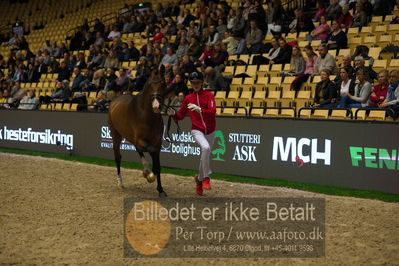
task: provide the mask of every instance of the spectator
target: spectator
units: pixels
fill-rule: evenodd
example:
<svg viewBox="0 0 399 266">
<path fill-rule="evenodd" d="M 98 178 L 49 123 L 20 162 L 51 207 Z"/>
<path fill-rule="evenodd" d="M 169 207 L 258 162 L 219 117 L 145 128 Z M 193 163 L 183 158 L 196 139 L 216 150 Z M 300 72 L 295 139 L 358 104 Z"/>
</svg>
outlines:
<svg viewBox="0 0 399 266">
<path fill-rule="evenodd" d="M 312 20 L 312 21 L 316 22 L 320 21 L 321 16 L 327 16 L 327 13 L 324 2 L 323 0 L 317 0 L 316 5 L 317 10 Z"/>
<path fill-rule="evenodd" d="M 12 105 L 13 99 L 11 97 L 10 93 L 8 89 L 4 89 L 2 93 L 2 97 L 0 97 L 0 108 L 3 109 L 9 109 Z M 0 92 L 1 94 L 1 90 Z"/>
<path fill-rule="evenodd" d="M 65 80 L 69 81 L 69 79 L 71 75 L 71 73 L 65 61 L 62 61 L 61 64 L 58 75 L 57 80 L 60 82 Z"/>
<path fill-rule="evenodd" d="M 303 57 L 300 49 L 298 46 L 294 46 L 292 49 L 292 53 L 291 57 L 290 66 L 291 67 L 289 71 L 282 74 L 285 76 L 297 76 L 303 74 L 305 70 L 305 61 Z"/>
<path fill-rule="evenodd" d="M 91 86 L 88 91 L 96 91 L 96 92 L 104 89 L 106 84 L 105 73 L 103 69 L 100 69 L 95 72 L 94 72 L 92 81 Z"/>
<path fill-rule="evenodd" d="M 18 104 L 22 98 L 26 95 L 26 92 L 21 87 L 21 82 L 19 81 L 17 81 L 12 89 L 10 93 L 11 99 L 12 97 L 12 101 L 15 105 L 19 105 Z"/>
<path fill-rule="evenodd" d="M 192 72 L 196 71 L 196 68 L 188 55 L 185 55 L 181 61 L 180 64 L 180 72 L 186 77 L 188 77 Z"/>
<path fill-rule="evenodd" d="M 140 59 L 139 63 L 136 67 L 136 72 L 135 83 L 135 87 L 134 85 L 135 90 L 141 91 L 143 89 L 144 85 L 148 78 L 150 73 L 150 69 L 146 57 L 142 56 Z"/>
<path fill-rule="evenodd" d="M 280 49 L 277 56 L 272 60 L 269 61 L 269 64 L 286 64 L 290 62 L 291 58 L 292 51 L 292 47 L 291 46 L 287 44 L 286 40 L 282 38 L 280 38 L 279 41 Z"/>
<path fill-rule="evenodd" d="M 95 55 L 92 59 L 92 60 L 88 62 L 87 67 L 87 68 L 92 69 L 102 68 L 105 62 L 105 56 L 104 52 L 100 49 L 101 50 L 96 51 Z"/>
<path fill-rule="evenodd" d="M 96 34 L 96 38 L 94 42 L 94 45 L 97 46 L 101 47 L 102 49 L 105 45 L 105 41 L 103 37 L 102 38 L 102 34 L 101 32 L 97 32 Z"/>
<path fill-rule="evenodd" d="M 209 34 L 206 42 L 213 44 L 216 44 L 219 40 L 219 34 L 214 25 L 211 25 L 209 28 Z"/>
<path fill-rule="evenodd" d="M 172 84 L 165 93 L 167 95 L 171 93 L 173 93 L 173 98 L 179 95 L 179 93 L 183 93 L 184 95 L 188 95 L 189 93 L 188 87 L 187 86 L 184 81 L 184 76 L 183 78 L 181 74 L 176 74 L 175 77 L 175 82 L 173 83 Z"/>
<path fill-rule="evenodd" d="M 319 56 L 316 64 L 314 68 L 315 72 L 314 74 L 320 74 L 322 70 L 328 70 L 329 74 L 336 74 L 336 63 L 335 59 L 332 55 L 328 53 L 328 48 L 326 44 L 321 44 L 318 49 L 319 51 Z"/>
<path fill-rule="evenodd" d="M 325 41 L 327 44 L 329 50 L 343 49 L 347 48 L 347 44 L 348 40 L 346 35 L 344 31 L 342 31 L 339 22 L 335 20 L 333 20 L 331 26 L 332 24 L 332 30 L 327 37 Z"/>
<path fill-rule="evenodd" d="M 318 26 L 306 36 L 308 41 L 316 40 L 320 40 L 325 41 L 326 39 L 329 35 L 330 30 L 330 26 L 327 23 L 326 17 L 325 16 L 321 16 L 320 19 L 320 25 Z"/>
<path fill-rule="evenodd" d="M 60 46 L 59 48 L 56 41 L 53 41 L 51 45 L 50 56 L 52 56 L 56 58 L 59 58 L 61 55 L 61 51 Z"/>
<path fill-rule="evenodd" d="M 342 60 L 342 63 L 340 64 L 340 68 L 346 70 L 344 71 L 348 72 L 348 78 L 352 80 L 355 80 L 355 74 L 356 72 L 351 63 L 351 56 L 349 55 L 345 55 Z M 335 77 L 335 82 L 337 83 L 341 82 L 341 79 L 340 75 L 337 75 L 336 79 Z"/>
<path fill-rule="evenodd" d="M 327 9 L 327 15 L 329 20 L 334 20 L 338 18 L 342 12 L 342 8 L 340 4 L 339 6 L 338 0 L 332 0 L 331 4 L 330 5 Z"/>
<path fill-rule="evenodd" d="M 16 82 L 22 81 L 23 77 L 23 71 L 21 66 L 17 65 L 14 68 L 15 70 L 12 76 L 12 80 Z"/>
<path fill-rule="evenodd" d="M 337 94 L 337 90 L 335 84 L 331 81 L 329 77 L 330 73 L 329 70 L 321 70 L 320 74 L 321 76 L 321 80 L 316 86 L 314 102 L 314 107 L 323 107 L 325 108 L 332 107 L 336 104 Z"/>
<path fill-rule="evenodd" d="M 50 46 L 50 41 L 48 40 L 46 40 L 43 46 L 40 50 L 40 51 L 44 53 L 46 51 L 48 51 L 50 53 L 52 49 L 51 44 Z"/>
<path fill-rule="evenodd" d="M 230 55 L 234 54 L 234 53 L 236 50 L 238 44 L 236 39 L 233 37 L 229 31 L 227 31 L 224 33 L 224 37 L 222 41 L 227 52 Z"/>
<path fill-rule="evenodd" d="M 20 102 L 18 109 L 25 110 L 32 110 L 36 109 L 38 104 L 39 104 L 39 100 L 36 98 L 35 91 L 33 90 L 28 90 L 28 95 L 24 96 Z"/>
<path fill-rule="evenodd" d="M 37 69 L 40 75 L 45 74 L 46 74 L 48 69 L 47 67 L 48 66 L 44 64 L 44 59 L 42 58 L 41 57 L 38 61 L 37 65 Z"/>
<path fill-rule="evenodd" d="M 88 23 L 88 19 L 86 17 L 84 20 L 83 18 L 83 23 L 80 27 L 80 30 L 83 32 L 89 32 L 90 28 L 90 27 Z"/>
<path fill-rule="evenodd" d="M 348 6 L 347 4 L 343 6 L 342 11 L 342 12 L 338 18 L 337 21 L 339 24 L 341 28 L 349 28 L 351 25 L 353 18 L 351 14 L 349 12 L 349 4 Z"/>
<path fill-rule="evenodd" d="M 36 68 L 34 67 L 33 63 L 29 63 L 28 66 L 28 71 L 26 73 L 25 81 L 28 82 L 38 82 L 40 78 L 40 75 Z"/>
<path fill-rule="evenodd" d="M 139 60 L 140 54 L 139 50 L 135 47 L 135 45 L 133 41 L 129 41 L 128 44 L 129 56 L 130 60 L 137 61 Z"/>
<path fill-rule="evenodd" d="M 214 45 L 214 53 L 211 58 L 205 58 L 205 65 L 214 67 L 216 70 L 220 72 L 220 71 L 224 66 L 225 61 L 228 59 L 228 54 L 226 51 L 222 50 L 222 47 L 220 43 L 218 43 Z"/>
<path fill-rule="evenodd" d="M 242 35 L 244 33 L 245 25 L 245 20 L 243 16 L 242 15 L 242 11 L 241 9 L 237 9 L 233 28 L 232 29 L 233 32 Z"/>
<path fill-rule="evenodd" d="M 165 64 L 177 65 L 178 63 L 178 59 L 176 55 L 176 54 L 173 53 L 173 49 L 172 47 L 168 47 L 167 49 L 167 53 L 166 54 L 162 59 L 160 64 L 166 65 Z"/>
<path fill-rule="evenodd" d="M 371 3 L 370 4 L 369 0 L 360 0 L 360 4 L 361 3 L 368 19 L 368 21 L 370 17 L 371 18 L 373 11 L 373 7 Z M 388 6 L 388 4 L 384 4 L 387 6 Z"/>
<path fill-rule="evenodd" d="M 378 77 L 378 84 L 374 86 L 374 88 L 369 98 L 369 106 L 372 107 L 376 108 L 386 100 L 388 88 L 389 87 L 388 76 L 389 74 L 387 70 L 383 70 L 379 72 Z"/>
<path fill-rule="evenodd" d="M 152 59 L 152 62 L 150 62 L 152 65 L 157 67 L 159 66 L 161 61 L 162 61 L 163 55 L 161 49 L 157 47 L 157 48 L 154 49 L 154 55 Z"/>
<path fill-rule="evenodd" d="M 207 67 L 205 70 L 205 75 L 204 84 L 207 90 L 222 91 L 228 90 L 227 89 L 227 85 L 222 75 L 212 67 Z"/>
<path fill-rule="evenodd" d="M 178 48 L 176 51 L 176 55 L 179 59 L 180 58 L 187 54 L 187 53 L 189 46 L 188 47 L 187 40 L 185 38 L 181 38 L 180 41 Z"/>
<path fill-rule="evenodd" d="M 75 66 L 76 67 L 80 67 L 78 68 L 83 69 L 87 67 L 87 65 L 85 59 L 85 54 L 81 52 L 81 53 L 78 54 L 78 58 L 76 63 Z"/>
<path fill-rule="evenodd" d="M 117 57 L 116 56 L 115 52 L 112 50 L 110 50 L 108 55 L 105 60 L 104 64 L 104 68 L 118 68 L 119 66 L 119 61 Z"/>
<path fill-rule="evenodd" d="M 178 110 L 182 104 L 184 100 L 185 96 L 186 95 L 182 92 L 181 92 L 171 101 L 170 105 L 176 110 L 174 111 L 178 111 Z"/>
<path fill-rule="evenodd" d="M 364 73 L 365 79 L 371 83 L 373 83 L 373 80 L 376 79 L 376 73 L 369 67 L 365 66 L 365 61 L 363 57 L 361 56 L 356 56 L 354 60 L 355 72 L 356 74 L 359 69 L 362 69 Z"/>
<path fill-rule="evenodd" d="M 304 14 L 302 9 L 297 9 L 295 12 L 295 18 L 291 24 L 290 25 L 290 32 L 293 33 L 298 32 L 296 33 L 303 32 L 310 32 L 314 30 L 315 28 L 313 23 L 311 19 L 306 17 Z"/>
<path fill-rule="evenodd" d="M 239 34 L 235 33 L 234 36 L 235 41 L 236 39 L 237 45 L 235 52 L 232 54 L 236 55 L 240 55 L 245 53 L 246 49 L 246 40 Z"/>
<path fill-rule="evenodd" d="M 355 79 L 351 77 L 352 71 L 351 73 L 351 69 L 347 66 L 340 69 L 339 79 L 336 81 L 338 92 L 339 90 L 339 99 L 343 96 L 347 95 L 348 93 L 352 95 L 354 94 L 354 89 L 356 85 Z"/>
<path fill-rule="evenodd" d="M 372 85 L 366 80 L 364 70 L 361 69 L 357 70 L 356 75 L 358 82 L 355 87 L 353 95 L 348 92 L 349 93 L 342 93 L 341 96 L 342 96 L 339 105 L 340 108 L 362 108 L 368 106 L 368 100 L 370 95 L 372 91 Z"/>
<path fill-rule="evenodd" d="M 116 25 L 114 26 L 113 27 L 112 31 L 110 31 L 108 35 L 108 39 L 113 40 L 115 38 L 120 38 L 121 36 L 121 34 Z"/>
<path fill-rule="evenodd" d="M 263 42 L 263 34 L 261 30 L 257 27 L 257 24 L 255 20 L 251 20 L 253 21 L 250 21 L 250 28 L 247 33 L 246 36 L 246 41 L 250 46 L 248 50 L 249 54 L 253 54 L 260 53 L 263 47 L 262 40 Z"/>
<path fill-rule="evenodd" d="M 399 71 L 398 70 L 394 70 L 390 72 L 390 83 L 388 89 L 387 96 L 383 103 L 379 104 L 380 109 L 381 108 L 390 108 L 394 109 L 395 112 L 399 112 L 399 84 L 398 75 Z"/>
<path fill-rule="evenodd" d="M 180 24 L 182 24 L 186 27 L 188 27 L 190 22 L 193 21 L 195 21 L 197 18 L 191 14 L 190 10 L 188 8 L 184 10 L 184 19 L 182 23 Z"/>
<path fill-rule="evenodd" d="M 97 34 L 98 32 L 102 34 L 105 32 L 105 25 L 97 18 L 96 17 L 93 29 L 93 32 Z"/>
<path fill-rule="evenodd" d="M 52 56 L 50 59 L 49 66 L 49 72 L 54 74 L 55 73 L 59 73 L 60 64 L 56 59 L 56 58 Z"/>
<path fill-rule="evenodd" d="M 107 94 L 105 90 L 100 90 L 98 93 L 96 100 L 93 102 L 91 106 L 87 106 L 90 111 L 96 111 L 103 112 L 107 111 L 109 104 L 110 101 L 108 100 L 106 96 Z"/>
<path fill-rule="evenodd" d="M 224 33 L 228 30 L 227 27 L 227 26 L 224 19 L 223 18 L 219 18 L 218 21 L 218 25 L 216 29 L 218 33 L 219 37 L 219 41 L 223 35 L 224 37 Z"/>
<path fill-rule="evenodd" d="M 80 84 L 86 79 L 81 73 L 81 71 L 79 67 L 75 67 L 73 71 L 75 78 L 73 79 L 72 86 L 72 92 L 81 91 L 81 89 Z"/>
<path fill-rule="evenodd" d="M 314 52 L 312 46 L 308 45 L 305 47 L 305 51 L 307 58 L 305 61 L 305 69 L 304 74 L 302 74 L 298 75 L 291 85 L 291 89 L 298 91 L 300 90 L 302 86 L 314 72 L 314 67 L 317 60 L 317 56 Z"/>
<path fill-rule="evenodd" d="M 353 17 L 353 21 L 352 22 L 351 27 L 360 27 L 367 26 L 368 20 L 366 12 L 363 9 L 363 5 L 359 3 L 357 4 L 356 5 L 356 12 Z"/>
</svg>

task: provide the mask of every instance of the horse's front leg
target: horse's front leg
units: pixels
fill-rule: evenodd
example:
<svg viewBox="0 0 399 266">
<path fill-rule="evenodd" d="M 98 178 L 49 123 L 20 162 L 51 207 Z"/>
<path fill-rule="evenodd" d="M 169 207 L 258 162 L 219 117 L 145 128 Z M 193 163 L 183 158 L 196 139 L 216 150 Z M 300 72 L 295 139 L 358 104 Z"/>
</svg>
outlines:
<svg viewBox="0 0 399 266">
<path fill-rule="evenodd" d="M 160 158 L 160 151 L 156 151 L 158 152 L 150 152 L 150 154 L 152 158 L 152 169 L 153 173 L 157 176 L 157 189 L 159 193 L 159 197 L 167 197 L 167 195 L 165 191 L 163 189 L 161 182 L 160 171 L 161 173 Z"/>
</svg>

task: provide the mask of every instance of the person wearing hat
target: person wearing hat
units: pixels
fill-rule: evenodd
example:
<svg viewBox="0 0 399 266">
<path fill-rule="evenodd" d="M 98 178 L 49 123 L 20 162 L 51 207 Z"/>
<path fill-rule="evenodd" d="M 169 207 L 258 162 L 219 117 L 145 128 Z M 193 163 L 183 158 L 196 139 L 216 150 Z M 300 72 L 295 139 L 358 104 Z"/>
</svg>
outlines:
<svg viewBox="0 0 399 266">
<path fill-rule="evenodd" d="M 192 87 L 194 91 L 190 94 L 186 96 L 178 112 L 171 110 L 169 115 L 172 115 L 175 120 L 181 120 L 188 114 L 192 123 L 192 128 L 191 133 L 196 142 L 198 143 L 201 148 L 201 156 L 198 175 L 194 177 L 196 184 L 196 193 L 199 195 L 203 195 L 203 189 L 211 189 L 209 175 L 211 174 L 210 163 L 210 159 L 214 137 L 216 122 L 215 116 L 216 112 L 216 108 L 213 94 L 210 92 L 203 89 L 203 74 L 195 71 L 190 74 L 189 78 Z"/>
</svg>

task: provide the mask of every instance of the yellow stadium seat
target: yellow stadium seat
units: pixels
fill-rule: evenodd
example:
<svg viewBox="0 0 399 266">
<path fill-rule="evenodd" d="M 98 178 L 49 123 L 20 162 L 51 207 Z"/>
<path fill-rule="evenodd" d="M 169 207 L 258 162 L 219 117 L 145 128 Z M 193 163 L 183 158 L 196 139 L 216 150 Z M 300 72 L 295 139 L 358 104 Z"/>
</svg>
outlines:
<svg viewBox="0 0 399 266">
<path fill-rule="evenodd" d="M 226 95 L 226 91 L 218 91 L 216 94 L 215 98 L 215 102 L 216 106 L 224 106 L 225 104 Z"/>
<path fill-rule="evenodd" d="M 253 95 L 251 102 L 252 100 L 252 106 L 255 107 L 263 107 L 265 104 L 266 95 L 266 91 L 262 91 L 258 90 L 260 91 L 255 91 L 254 97 Z"/>
<path fill-rule="evenodd" d="M 268 109 L 270 108 L 266 109 L 265 115 L 263 116 L 270 117 L 278 117 L 279 113 L 279 109 Z"/>
<path fill-rule="evenodd" d="M 249 108 L 247 107 L 243 107 L 245 108 L 237 108 L 236 115 L 239 116 L 244 116 L 249 114 Z"/>
<path fill-rule="evenodd" d="M 62 109 L 62 110 L 66 111 L 70 111 L 71 104 L 69 103 L 64 103 Z"/>
<path fill-rule="evenodd" d="M 267 87 L 268 87 L 269 91 L 272 90 L 279 90 L 281 83 L 282 78 L 280 77 L 271 77 L 271 78 Z"/>
<path fill-rule="evenodd" d="M 70 109 L 70 111 L 77 111 L 78 104 L 76 103 L 72 103 Z"/>
<path fill-rule="evenodd" d="M 281 74 L 283 71 L 283 65 L 281 64 L 273 64 L 270 69 L 269 74 L 272 76 L 282 75 Z"/>
<path fill-rule="evenodd" d="M 231 83 L 230 86 L 230 91 L 237 91 L 241 88 L 242 82 L 242 78 L 233 78 Z"/>
<path fill-rule="evenodd" d="M 262 116 L 264 115 L 264 111 L 266 110 L 262 109 L 252 109 L 251 112 L 251 114 L 249 115 L 254 116 Z"/>
<path fill-rule="evenodd" d="M 277 107 L 277 104 L 280 98 L 281 91 L 269 91 L 269 93 L 266 99 L 265 98 L 265 103 L 267 107 Z"/>
<path fill-rule="evenodd" d="M 223 113 L 223 115 L 235 115 L 235 108 L 224 108 Z"/>
<path fill-rule="evenodd" d="M 332 110 L 332 112 L 329 118 L 332 119 L 348 119 L 347 114 L 347 110 Z"/>
<path fill-rule="evenodd" d="M 385 120 L 386 118 L 386 111 L 384 110 L 370 110 L 370 112 L 367 118 L 367 120 Z"/>
<path fill-rule="evenodd" d="M 299 91 L 297 96 L 295 100 L 295 105 L 297 109 L 297 110 L 301 108 L 306 107 L 309 105 L 311 98 L 311 91 Z"/>
<path fill-rule="evenodd" d="M 281 109 L 280 114 L 280 116 L 285 117 L 295 117 L 295 110 L 293 109 Z"/>
<path fill-rule="evenodd" d="M 258 77 L 262 77 L 266 75 L 267 75 L 268 71 L 269 73 L 270 66 L 268 65 L 260 65 L 258 70 L 257 73 Z"/>
<path fill-rule="evenodd" d="M 373 66 L 373 70 L 377 72 L 377 73 L 387 68 L 387 60 L 375 60 Z"/>
<path fill-rule="evenodd" d="M 242 87 L 243 91 L 251 91 L 252 88 L 255 82 L 254 83 L 254 78 L 250 77 L 246 77 L 248 78 L 245 78 L 243 83 L 241 87 Z"/>
<path fill-rule="evenodd" d="M 62 108 L 63 104 L 61 103 L 55 103 L 54 110 L 58 111 L 62 111 L 63 109 Z"/>
<path fill-rule="evenodd" d="M 230 91 L 227 98 L 226 99 L 226 106 L 235 106 L 236 103 L 239 97 L 239 91 Z"/>
<path fill-rule="evenodd" d="M 295 91 L 289 91 L 285 90 L 287 91 L 282 91 L 282 95 L 280 101 L 280 106 L 283 107 L 292 107 L 292 104 L 295 98 Z"/>
<path fill-rule="evenodd" d="M 326 119 L 328 118 L 329 110 L 327 110 L 315 109 L 314 113 L 311 116 L 311 117 L 316 118 L 321 118 Z"/>
<path fill-rule="evenodd" d="M 246 66 L 236 66 L 235 72 L 234 75 L 242 74 L 246 72 Z"/>
</svg>

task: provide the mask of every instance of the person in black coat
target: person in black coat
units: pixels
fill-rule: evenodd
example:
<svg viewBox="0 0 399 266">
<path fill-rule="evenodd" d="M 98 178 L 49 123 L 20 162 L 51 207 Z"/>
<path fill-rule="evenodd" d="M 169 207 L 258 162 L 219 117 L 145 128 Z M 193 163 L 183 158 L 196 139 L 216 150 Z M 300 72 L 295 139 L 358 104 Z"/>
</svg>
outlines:
<svg viewBox="0 0 399 266">
<path fill-rule="evenodd" d="M 67 65 L 65 61 L 62 61 L 61 63 L 61 67 L 60 67 L 58 76 L 57 80 L 61 82 L 62 81 L 67 80 L 69 81 L 71 74 L 71 72 Z"/>
<path fill-rule="evenodd" d="M 280 50 L 277 56 L 277 57 L 270 61 L 268 62 L 271 64 L 286 64 L 290 63 L 292 51 L 292 47 L 291 46 L 287 44 L 286 40 L 282 38 L 279 39 Z"/>
<path fill-rule="evenodd" d="M 329 78 L 330 74 L 328 70 L 322 70 L 320 74 L 321 74 L 321 81 L 316 85 L 316 89 L 314 101 L 314 107 L 332 107 L 336 105 L 337 99 L 337 88 L 334 82 L 332 82 Z"/>
</svg>

